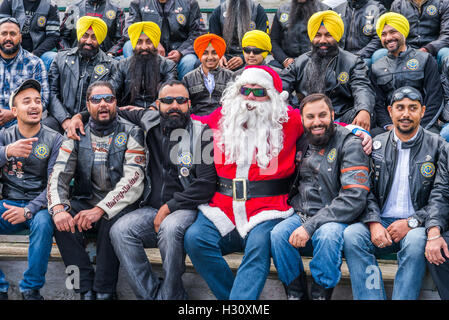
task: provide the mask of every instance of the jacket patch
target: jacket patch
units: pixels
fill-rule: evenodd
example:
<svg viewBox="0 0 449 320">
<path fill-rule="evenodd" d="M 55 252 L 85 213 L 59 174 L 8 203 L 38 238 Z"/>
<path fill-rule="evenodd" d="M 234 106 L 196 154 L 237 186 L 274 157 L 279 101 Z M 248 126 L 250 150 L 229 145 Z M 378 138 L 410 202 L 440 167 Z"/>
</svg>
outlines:
<svg viewBox="0 0 449 320">
<path fill-rule="evenodd" d="M 411 59 L 407 61 L 406 66 L 408 69 L 413 71 L 417 69 L 418 69 L 419 65 L 419 61 L 416 59 Z"/>
<path fill-rule="evenodd" d="M 372 24 L 368 24 L 364 26 L 362 30 L 363 34 L 367 36 L 371 36 L 374 29 L 373 25 Z"/>
<path fill-rule="evenodd" d="M 282 13 L 279 20 L 281 23 L 284 23 L 288 21 L 289 15 L 288 13 Z"/>
<path fill-rule="evenodd" d="M 432 5 L 431 5 L 427 7 L 426 12 L 428 15 L 433 16 L 437 13 L 438 10 L 437 10 L 436 6 Z"/>
<path fill-rule="evenodd" d="M 255 30 L 256 28 L 256 23 L 253 21 L 251 21 L 249 26 L 250 30 Z"/>
<path fill-rule="evenodd" d="M 336 158 L 336 149 L 334 148 L 328 153 L 327 157 L 327 161 L 330 163 L 334 162 Z"/>
<path fill-rule="evenodd" d="M 372 156 L 373 159 L 378 161 L 382 161 L 384 157 L 382 153 L 373 151 L 371 156 Z"/>
<path fill-rule="evenodd" d="M 49 149 L 47 145 L 45 144 L 38 144 L 34 149 L 34 154 L 36 157 L 37 158 L 42 160 L 48 157 L 49 153 Z"/>
<path fill-rule="evenodd" d="M 96 74 L 101 76 L 102 75 L 106 72 L 106 69 L 104 65 L 102 64 L 98 65 L 94 68 L 94 71 Z"/>
<path fill-rule="evenodd" d="M 380 141 L 377 140 L 373 142 L 373 149 L 375 150 L 380 149 L 382 145 L 381 141 Z"/>
<path fill-rule="evenodd" d="M 186 21 L 186 17 L 182 14 L 178 14 L 176 18 L 179 24 L 184 25 Z"/>
<path fill-rule="evenodd" d="M 37 21 L 38 26 L 40 27 L 44 27 L 46 23 L 46 21 L 47 21 L 45 16 L 40 16 Z"/>
<path fill-rule="evenodd" d="M 116 16 L 116 12 L 114 10 L 110 10 L 106 12 L 106 17 L 111 20 L 114 20 Z"/>
<path fill-rule="evenodd" d="M 341 72 L 338 77 L 339 82 L 343 84 L 347 83 L 349 79 L 349 76 L 347 72 Z"/>
<path fill-rule="evenodd" d="M 420 169 L 421 174 L 425 177 L 428 178 L 432 177 L 434 175 L 435 171 L 435 167 L 433 163 L 431 162 L 427 162 L 423 163 Z"/>
<path fill-rule="evenodd" d="M 183 152 L 178 158 L 178 163 L 181 167 L 190 168 L 192 167 L 192 154 L 189 152 Z"/>
<path fill-rule="evenodd" d="M 126 144 L 127 140 L 127 135 L 124 133 L 122 132 L 118 134 L 117 135 L 114 142 L 117 147 L 121 147 Z"/>
</svg>

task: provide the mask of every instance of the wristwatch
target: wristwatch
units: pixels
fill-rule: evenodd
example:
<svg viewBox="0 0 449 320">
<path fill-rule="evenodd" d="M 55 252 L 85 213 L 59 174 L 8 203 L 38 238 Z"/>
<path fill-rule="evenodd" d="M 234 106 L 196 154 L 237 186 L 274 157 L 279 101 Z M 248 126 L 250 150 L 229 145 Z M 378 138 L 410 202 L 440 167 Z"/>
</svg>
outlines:
<svg viewBox="0 0 449 320">
<path fill-rule="evenodd" d="M 23 210 L 24 208 L 24 217 L 28 220 L 30 220 L 32 217 L 33 216 L 31 212 L 28 208 L 24 207 Z"/>
<path fill-rule="evenodd" d="M 417 219 L 413 217 L 409 217 L 407 220 L 408 227 L 412 229 L 416 228 L 417 226 L 418 228 L 419 223 Z"/>
</svg>

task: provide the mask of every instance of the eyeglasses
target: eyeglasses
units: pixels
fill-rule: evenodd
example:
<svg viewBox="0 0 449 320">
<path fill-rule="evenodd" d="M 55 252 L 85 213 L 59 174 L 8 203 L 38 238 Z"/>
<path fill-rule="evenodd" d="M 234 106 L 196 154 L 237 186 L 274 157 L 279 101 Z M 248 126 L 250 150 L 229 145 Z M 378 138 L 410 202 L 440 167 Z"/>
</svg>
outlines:
<svg viewBox="0 0 449 320">
<path fill-rule="evenodd" d="M 110 94 L 98 94 L 96 95 L 92 95 L 89 99 L 90 102 L 94 104 L 98 104 L 103 100 L 107 103 L 113 103 L 116 99 L 116 97 L 114 95 Z"/>
<path fill-rule="evenodd" d="M 251 88 L 243 86 L 242 86 L 240 90 L 240 93 L 245 96 L 249 96 L 251 93 L 252 92 L 255 97 L 265 97 L 267 94 L 267 92 L 265 88 Z"/>
<path fill-rule="evenodd" d="M 179 104 L 184 104 L 188 102 L 189 98 L 180 96 L 176 97 L 173 97 L 169 96 L 167 97 L 159 98 L 158 100 L 163 103 L 166 104 L 170 105 L 171 104 L 175 101 Z"/>
<path fill-rule="evenodd" d="M 243 51 L 247 54 L 253 53 L 255 55 L 259 55 L 265 52 L 270 52 L 267 50 L 265 50 L 258 48 L 245 47 L 244 46 Z"/>
<path fill-rule="evenodd" d="M 390 105 L 393 105 L 394 102 L 399 101 L 405 98 L 409 98 L 409 99 L 414 101 L 418 101 L 422 104 L 423 103 L 421 95 L 420 95 L 417 93 L 410 90 L 405 91 L 407 92 L 403 92 L 403 91 L 395 93 L 392 98 L 391 101 Z"/>
</svg>

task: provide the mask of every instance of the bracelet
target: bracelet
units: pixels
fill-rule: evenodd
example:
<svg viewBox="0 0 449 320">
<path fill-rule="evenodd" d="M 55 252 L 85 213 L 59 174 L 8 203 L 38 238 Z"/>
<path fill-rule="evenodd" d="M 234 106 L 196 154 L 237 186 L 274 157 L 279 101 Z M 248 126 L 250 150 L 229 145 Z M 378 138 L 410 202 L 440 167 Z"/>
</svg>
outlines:
<svg viewBox="0 0 449 320">
<path fill-rule="evenodd" d="M 64 211 L 66 211 L 65 208 L 66 207 L 62 208 L 58 210 L 55 211 L 51 210 L 52 211 L 51 216 L 54 217 L 55 215 Z"/>
<path fill-rule="evenodd" d="M 429 238 L 426 240 L 429 241 L 434 240 L 439 238 L 443 236 L 440 234 L 440 235 Z"/>
</svg>

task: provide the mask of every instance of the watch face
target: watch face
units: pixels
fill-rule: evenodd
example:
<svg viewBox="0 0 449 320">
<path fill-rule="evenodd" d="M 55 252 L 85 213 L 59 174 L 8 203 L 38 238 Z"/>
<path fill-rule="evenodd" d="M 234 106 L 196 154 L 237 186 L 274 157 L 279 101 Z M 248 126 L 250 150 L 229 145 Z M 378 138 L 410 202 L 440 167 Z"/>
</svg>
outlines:
<svg viewBox="0 0 449 320">
<path fill-rule="evenodd" d="M 417 219 L 413 218 L 410 218 L 408 221 L 408 226 L 411 228 L 415 228 L 418 226 L 418 222 Z"/>
</svg>

